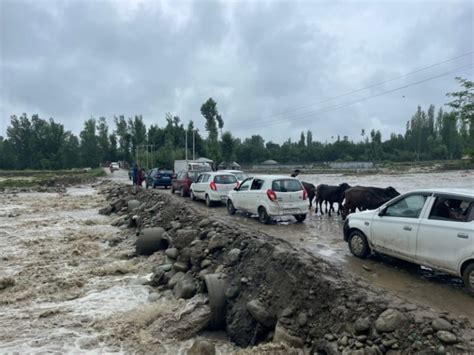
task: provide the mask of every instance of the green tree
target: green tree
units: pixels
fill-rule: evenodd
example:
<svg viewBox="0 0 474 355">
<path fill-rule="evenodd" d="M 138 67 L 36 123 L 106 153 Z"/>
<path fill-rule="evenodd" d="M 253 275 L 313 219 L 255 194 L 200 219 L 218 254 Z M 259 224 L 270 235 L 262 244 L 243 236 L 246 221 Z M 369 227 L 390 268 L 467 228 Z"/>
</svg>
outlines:
<svg viewBox="0 0 474 355">
<path fill-rule="evenodd" d="M 210 97 L 201 107 L 201 114 L 206 120 L 205 124 L 205 128 L 208 133 L 208 153 L 210 154 L 210 158 L 216 162 L 219 161 L 219 153 L 218 132 L 218 128 L 222 129 L 224 125 L 223 119 L 218 112 L 216 102 Z"/>
<path fill-rule="evenodd" d="M 226 131 L 222 136 L 221 146 L 222 156 L 224 162 L 231 162 L 236 159 L 235 158 L 235 152 L 234 154 L 235 146 L 235 141 L 232 135 L 229 131 Z"/>
<path fill-rule="evenodd" d="M 82 166 L 91 167 L 98 167 L 101 161 L 101 157 L 97 154 L 99 150 L 98 139 L 96 135 L 96 119 L 92 118 L 84 122 L 84 129 L 80 133 L 80 146 L 81 160 Z"/>
</svg>

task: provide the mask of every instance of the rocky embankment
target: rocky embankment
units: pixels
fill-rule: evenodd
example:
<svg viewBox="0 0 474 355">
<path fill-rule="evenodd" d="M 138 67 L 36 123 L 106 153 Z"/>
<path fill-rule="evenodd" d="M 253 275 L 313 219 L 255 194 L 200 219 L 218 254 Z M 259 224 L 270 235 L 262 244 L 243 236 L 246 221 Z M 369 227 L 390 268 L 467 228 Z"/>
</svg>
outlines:
<svg viewBox="0 0 474 355">
<path fill-rule="evenodd" d="M 321 353 L 382 354 L 427 353 L 466 353 L 474 349 L 474 330 L 465 317 L 453 317 L 446 313 L 437 314 L 432 310 L 408 303 L 404 300 L 381 293 L 361 280 L 349 277 L 326 262 L 281 240 L 270 237 L 263 233 L 247 230 L 230 222 L 215 220 L 195 210 L 187 200 L 178 200 L 163 192 L 151 190 L 135 191 L 132 186 L 121 185 L 108 182 L 101 186 L 102 191 L 111 203 L 100 211 L 104 214 L 117 214 L 114 225 L 133 228 L 137 254 L 142 255 L 157 253 L 165 254 L 164 263 L 153 266 L 153 274 L 150 283 L 159 292 L 173 292 L 175 298 L 194 299 L 208 299 L 203 307 L 196 307 L 194 311 L 202 313 L 189 324 L 189 336 L 203 329 L 224 329 L 232 342 L 243 348 L 262 343 L 284 343 L 300 352 Z M 196 343 L 188 353 L 205 353 L 207 344 Z"/>
</svg>

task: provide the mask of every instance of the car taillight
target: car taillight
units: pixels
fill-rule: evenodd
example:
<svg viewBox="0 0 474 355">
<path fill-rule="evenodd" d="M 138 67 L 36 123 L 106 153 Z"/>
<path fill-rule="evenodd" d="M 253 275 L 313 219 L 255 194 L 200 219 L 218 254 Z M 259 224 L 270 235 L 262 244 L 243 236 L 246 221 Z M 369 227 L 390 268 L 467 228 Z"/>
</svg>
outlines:
<svg viewBox="0 0 474 355">
<path fill-rule="evenodd" d="M 269 189 L 267 191 L 267 195 L 270 200 L 272 201 L 276 201 L 277 197 L 275 192 L 273 190 Z"/>
<path fill-rule="evenodd" d="M 306 200 L 308 198 L 308 194 L 306 190 L 307 189 L 303 189 L 303 200 Z"/>
<path fill-rule="evenodd" d="M 213 181 L 210 183 L 210 186 L 211 190 L 216 191 L 217 189 L 216 183 Z"/>
</svg>

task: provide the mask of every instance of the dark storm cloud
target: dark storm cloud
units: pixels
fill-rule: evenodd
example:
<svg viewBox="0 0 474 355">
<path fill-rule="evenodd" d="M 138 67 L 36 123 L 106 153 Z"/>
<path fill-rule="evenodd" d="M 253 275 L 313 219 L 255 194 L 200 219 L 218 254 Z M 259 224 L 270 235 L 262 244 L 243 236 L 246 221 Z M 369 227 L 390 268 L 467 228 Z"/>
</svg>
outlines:
<svg viewBox="0 0 474 355">
<path fill-rule="evenodd" d="M 313 130 L 315 139 L 330 141 L 332 136 L 345 135 L 359 139 L 361 129 L 381 129 L 385 137 L 391 132 L 401 132 L 418 104 L 427 107 L 431 102 L 439 106 L 446 102 L 445 93 L 457 88 L 452 75 L 335 110 L 325 108 L 354 101 L 423 79 L 471 62 L 472 55 L 360 93 L 315 105 L 309 105 L 473 50 L 473 10 L 471 2 L 442 3 L 438 2 L 355 2 L 333 3 L 309 2 L 189 2 L 77 1 L 67 2 L 47 1 L 33 2 L 2 0 L 0 4 L 0 38 L 1 42 L 0 93 L 1 135 L 11 114 L 38 113 L 45 118 L 53 117 L 77 134 L 86 118 L 104 116 L 111 120 L 114 115 L 143 114 L 147 124 L 163 124 L 165 113 L 169 111 L 182 117 L 183 121 L 193 120 L 203 129 L 199 107 L 209 96 L 215 99 L 229 129 L 237 136 L 244 137 L 259 133 L 267 140 L 282 141 L 287 138 L 298 139 L 300 131 Z M 472 70 L 457 73 L 472 79 Z"/>
</svg>

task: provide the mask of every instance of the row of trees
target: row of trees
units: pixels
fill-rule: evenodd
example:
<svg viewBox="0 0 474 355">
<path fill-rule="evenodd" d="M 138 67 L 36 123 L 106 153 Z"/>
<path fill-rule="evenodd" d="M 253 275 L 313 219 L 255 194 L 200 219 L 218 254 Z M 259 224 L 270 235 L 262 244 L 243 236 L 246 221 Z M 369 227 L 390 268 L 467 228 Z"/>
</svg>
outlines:
<svg viewBox="0 0 474 355">
<path fill-rule="evenodd" d="M 128 118 L 122 116 L 114 117 L 114 129 L 110 129 L 106 118 L 91 118 L 85 121 L 83 130 L 77 136 L 65 130 L 63 125 L 51 119 L 45 120 L 34 114 L 30 119 L 25 113 L 21 116 L 12 116 L 6 139 L 0 136 L 0 169 L 57 169 L 79 167 L 95 167 L 104 162 L 121 160 L 145 162 L 145 156 L 150 166 L 172 167 L 175 159 L 185 159 L 185 137 L 188 137 L 188 157 L 192 156 L 191 143 L 194 139 L 196 156 L 205 156 L 217 161 L 238 161 L 241 165 L 259 163 L 267 159 L 275 159 L 282 163 L 303 163 L 340 160 L 407 161 L 459 158 L 467 152 L 474 155 L 474 83 L 457 77 L 464 90 L 447 95 L 454 100 L 447 104 L 451 111 L 437 110 L 432 104 L 425 112 L 420 106 L 408 122 L 404 134 L 393 134 L 383 142 L 380 131 L 361 131 L 361 138 L 359 142 L 350 141 L 347 136 L 334 138 L 329 142 L 313 141 L 311 129 L 301 133 L 300 140 L 293 142 L 290 138 L 282 144 L 267 142 L 259 134 L 243 140 L 233 137 L 230 131 L 222 133 L 224 122 L 218 111 L 216 102 L 211 98 L 202 105 L 201 110 L 208 138 L 201 137 L 192 120 L 185 126 L 179 117 L 166 113 L 163 125 L 154 124 L 147 127 L 140 115 Z"/>
</svg>

